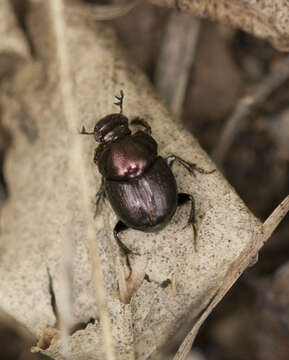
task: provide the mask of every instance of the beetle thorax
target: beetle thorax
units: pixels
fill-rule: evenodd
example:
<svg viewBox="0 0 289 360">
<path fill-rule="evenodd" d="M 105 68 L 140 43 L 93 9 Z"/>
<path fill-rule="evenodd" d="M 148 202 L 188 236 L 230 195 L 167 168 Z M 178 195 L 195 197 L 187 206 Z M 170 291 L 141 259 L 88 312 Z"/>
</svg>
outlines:
<svg viewBox="0 0 289 360">
<path fill-rule="evenodd" d="M 139 136 L 127 136 L 111 144 L 106 146 L 98 162 L 100 171 L 108 179 L 121 181 L 136 178 L 142 175 L 150 166 L 155 160 L 157 156 L 157 152 L 150 143 L 145 143 L 140 141 Z M 144 134 L 145 138 L 148 135 Z"/>
</svg>

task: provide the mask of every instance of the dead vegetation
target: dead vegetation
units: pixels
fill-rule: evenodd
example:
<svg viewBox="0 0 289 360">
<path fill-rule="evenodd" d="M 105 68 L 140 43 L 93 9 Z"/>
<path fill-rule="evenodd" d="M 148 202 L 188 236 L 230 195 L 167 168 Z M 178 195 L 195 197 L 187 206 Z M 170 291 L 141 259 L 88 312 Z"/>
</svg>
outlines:
<svg viewBox="0 0 289 360">
<path fill-rule="evenodd" d="M 142 1 L 125 1 L 121 4 L 91 1 L 52 2 L 13 1 L 13 7 L 8 0 L 1 4 L 0 53 L 0 77 L 1 115 L 0 146 L 2 167 L 1 182 L 0 298 L 1 332 L 0 351 L 8 359 L 36 359 L 44 354 L 56 359 L 173 359 L 242 360 L 286 360 L 289 352 L 288 217 L 264 245 L 288 210 L 288 197 L 281 203 L 289 192 L 288 140 L 289 134 L 289 74 L 288 55 L 279 51 L 288 49 L 288 27 L 284 26 L 288 6 L 282 1 L 267 1 L 263 8 L 251 7 L 248 1 L 203 2 L 177 1 L 153 1 L 172 9 L 158 7 Z M 188 210 L 178 212 L 169 226 L 157 235 L 128 231 L 125 241 L 142 255 L 131 259 L 132 274 L 112 239 L 111 232 L 115 218 L 108 206 L 103 206 L 101 214 L 93 220 L 93 198 L 100 179 L 91 160 L 95 143 L 79 138 L 78 131 L 84 124 L 91 128 L 97 118 L 113 111 L 112 99 L 121 87 L 126 92 L 125 113 L 145 117 L 151 125 L 162 154 L 174 152 L 209 169 L 215 166 L 186 129 L 191 131 L 222 171 L 210 177 L 191 177 L 176 166 L 175 172 L 179 186 L 192 192 L 196 198 L 199 237 L 198 253 L 194 253 L 191 230 L 182 228 Z M 172 281 L 166 289 L 158 285 L 168 277 Z M 145 73 L 153 85 L 154 91 L 139 68 Z M 172 116 L 160 102 L 159 97 L 165 103 Z M 193 15 L 216 21 L 201 20 Z M 28 352 L 31 345 L 36 355 Z M 198 332 L 198 336 L 191 352 L 191 347 Z"/>
</svg>

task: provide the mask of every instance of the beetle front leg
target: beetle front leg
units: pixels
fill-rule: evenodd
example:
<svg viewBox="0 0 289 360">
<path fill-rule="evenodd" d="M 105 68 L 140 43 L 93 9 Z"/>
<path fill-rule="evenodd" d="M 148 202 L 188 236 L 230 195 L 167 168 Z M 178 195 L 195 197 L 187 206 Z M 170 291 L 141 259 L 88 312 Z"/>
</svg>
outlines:
<svg viewBox="0 0 289 360">
<path fill-rule="evenodd" d="M 179 193 L 178 196 L 178 206 L 182 205 L 188 202 L 189 200 L 191 203 L 191 209 L 188 221 L 188 225 L 192 225 L 194 233 L 194 249 L 197 253 L 197 235 L 195 215 L 195 202 L 193 196 L 189 194 L 185 193 Z"/>
<path fill-rule="evenodd" d="M 137 117 L 135 118 L 131 121 L 132 126 L 133 125 L 140 125 L 144 127 L 145 128 L 145 132 L 149 134 L 150 136 L 152 132 L 150 125 L 143 119 L 138 117 Z"/>
<path fill-rule="evenodd" d="M 95 209 L 94 218 L 96 217 L 99 204 L 102 198 L 104 199 L 105 197 L 104 179 L 104 177 L 102 177 L 101 184 L 98 191 L 97 190 L 96 196 Z"/>
<path fill-rule="evenodd" d="M 186 168 L 189 172 L 195 176 L 194 170 L 195 171 L 197 171 L 202 174 L 210 174 L 214 172 L 215 172 L 216 169 L 214 169 L 210 171 L 205 170 L 197 166 L 196 164 L 186 161 L 179 157 L 174 155 L 170 155 L 165 159 L 168 165 L 171 167 L 174 161 L 176 160 Z"/>
<path fill-rule="evenodd" d="M 94 162 L 97 166 L 98 165 L 99 157 L 103 151 L 103 145 L 101 144 L 95 149 L 94 154 Z"/>
</svg>

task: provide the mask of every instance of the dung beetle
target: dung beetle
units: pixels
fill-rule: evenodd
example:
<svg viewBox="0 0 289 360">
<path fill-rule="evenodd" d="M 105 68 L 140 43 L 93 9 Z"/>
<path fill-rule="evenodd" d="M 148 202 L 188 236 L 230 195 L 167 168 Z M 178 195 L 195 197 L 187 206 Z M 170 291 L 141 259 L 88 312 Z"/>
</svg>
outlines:
<svg viewBox="0 0 289 360">
<path fill-rule="evenodd" d="M 185 167 L 188 171 L 194 175 L 194 171 L 204 174 L 209 174 L 214 171 L 206 171 L 192 163 L 186 161 L 175 155 L 171 155 L 166 158 L 159 156 L 157 152 L 157 144 L 151 135 L 151 128 L 145 120 L 138 117 L 132 120 L 130 124 L 143 126 L 144 130 L 132 134 L 128 126 L 128 118 L 123 115 L 123 93 L 122 89 L 119 96 L 115 96 L 118 101 L 114 104 L 120 107 L 120 112 L 107 115 L 97 122 L 93 132 L 87 132 L 83 125 L 81 134 L 92 135 L 100 145 L 95 149 L 94 160 L 102 176 L 101 185 L 96 195 L 96 208 L 102 197 L 107 197 L 114 211 L 119 219 L 113 230 L 114 238 L 126 255 L 132 252 L 119 238 L 119 232 L 130 228 L 146 232 L 153 232 L 161 229 L 166 226 L 176 212 L 176 207 L 190 201 L 191 207 L 188 224 L 192 225 L 194 232 L 194 244 L 196 249 L 195 205 L 192 195 L 185 193 L 178 193 L 175 178 L 171 170 L 172 162 L 177 161 Z"/>
</svg>

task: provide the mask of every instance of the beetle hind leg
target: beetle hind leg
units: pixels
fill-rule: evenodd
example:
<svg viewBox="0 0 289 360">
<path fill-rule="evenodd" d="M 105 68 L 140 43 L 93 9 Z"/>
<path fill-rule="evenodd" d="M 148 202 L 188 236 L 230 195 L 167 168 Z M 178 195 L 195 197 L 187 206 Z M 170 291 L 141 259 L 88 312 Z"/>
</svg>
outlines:
<svg viewBox="0 0 289 360">
<path fill-rule="evenodd" d="M 191 174 L 195 176 L 195 171 L 196 171 L 202 174 L 210 174 L 214 172 L 215 172 L 216 169 L 214 169 L 210 171 L 208 171 L 204 169 L 199 167 L 194 163 L 193 163 L 186 161 L 179 157 L 175 155 L 169 155 L 165 160 L 170 167 L 171 167 L 175 160 L 176 161 L 177 161 L 187 169 Z"/>
<path fill-rule="evenodd" d="M 120 232 L 125 230 L 128 229 L 128 226 L 123 223 L 122 221 L 118 221 L 114 228 L 113 233 L 115 239 L 117 243 L 121 249 L 124 253 L 126 255 L 131 254 L 129 253 L 133 253 L 132 252 L 120 239 L 118 235 L 119 233 Z"/>
<path fill-rule="evenodd" d="M 185 193 L 179 193 L 178 196 L 178 206 L 182 205 L 190 201 L 191 203 L 191 209 L 189 217 L 188 222 L 187 224 L 192 226 L 193 227 L 194 237 L 194 249 L 197 253 L 197 232 L 196 228 L 195 211 L 195 202 L 193 196 L 189 194 Z"/>
</svg>

